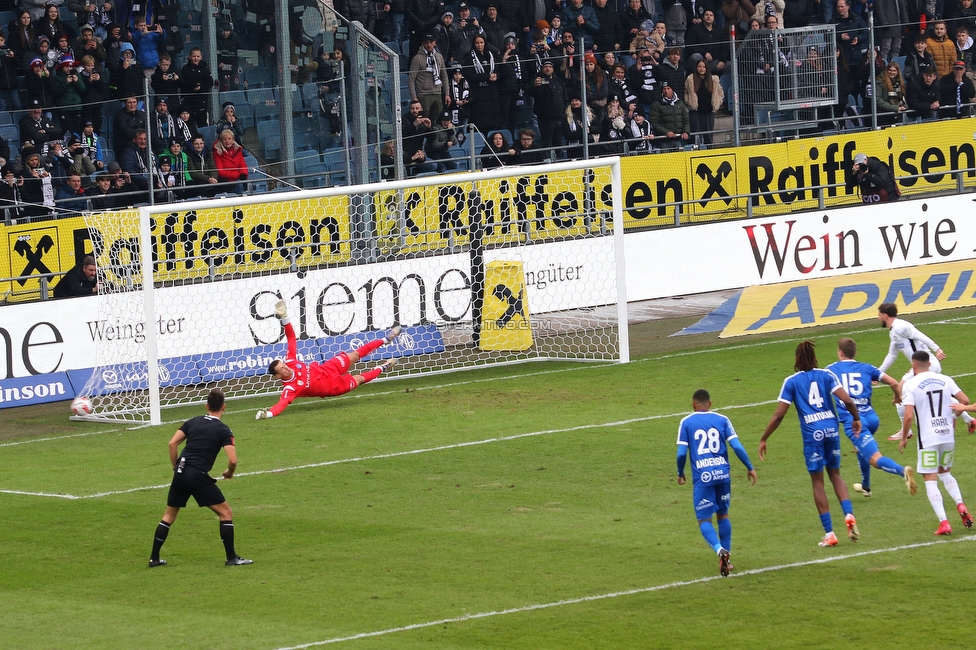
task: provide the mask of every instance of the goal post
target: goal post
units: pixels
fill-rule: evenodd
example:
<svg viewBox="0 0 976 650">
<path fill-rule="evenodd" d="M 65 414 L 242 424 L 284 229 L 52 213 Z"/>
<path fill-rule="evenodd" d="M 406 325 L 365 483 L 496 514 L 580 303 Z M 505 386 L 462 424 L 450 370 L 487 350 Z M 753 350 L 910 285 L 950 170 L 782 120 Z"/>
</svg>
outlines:
<svg viewBox="0 0 976 650">
<path fill-rule="evenodd" d="M 393 356 L 399 360 L 390 377 L 540 360 L 629 362 L 620 166 L 618 157 L 418 178 L 394 182 L 142 207 L 136 210 L 87 215 L 89 236 L 106 289 L 98 296 L 98 320 L 88 324 L 94 343 L 94 362 L 82 392 L 92 400 L 94 411 L 87 419 L 160 423 L 162 408 L 204 402 L 209 389 L 219 386 L 229 398 L 278 394 L 280 383 L 266 372 L 269 362 L 286 354 L 284 331 L 274 312 L 274 302 L 286 299 L 297 336 L 299 355 L 307 361 L 324 361 L 341 351 L 355 349 L 400 324 L 404 334 L 359 363 L 354 373 Z"/>
</svg>

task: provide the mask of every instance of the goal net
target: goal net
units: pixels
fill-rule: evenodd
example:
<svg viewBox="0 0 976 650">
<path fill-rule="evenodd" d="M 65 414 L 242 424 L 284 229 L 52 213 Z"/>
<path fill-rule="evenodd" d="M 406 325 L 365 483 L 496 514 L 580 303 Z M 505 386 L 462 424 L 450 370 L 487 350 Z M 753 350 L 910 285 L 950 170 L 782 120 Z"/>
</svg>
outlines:
<svg viewBox="0 0 976 650">
<path fill-rule="evenodd" d="M 92 328 L 95 362 L 82 393 L 91 399 L 95 411 L 86 418 L 160 422 L 159 408 L 204 402 L 209 389 L 220 386 L 229 398 L 279 394 L 281 384 L 266 372 L 270 362 L 286 355 L 286 336 L 273 308 L 277 299 L 287 300 L 301 358 L 321 362 L 384 334 L 392 326 L 401 325 L 404 334 L 360 362 L 352 372 L 360 372 L 389 357 L 399 358 L 389 378 L 533 360 L 628 361 L 619 160 L 612 158 L 405 180 L 388 183 L 155 206 L 87 216 L 93 248 L 105 286 L 98 299 L 98 317 Z"/>
</svg>

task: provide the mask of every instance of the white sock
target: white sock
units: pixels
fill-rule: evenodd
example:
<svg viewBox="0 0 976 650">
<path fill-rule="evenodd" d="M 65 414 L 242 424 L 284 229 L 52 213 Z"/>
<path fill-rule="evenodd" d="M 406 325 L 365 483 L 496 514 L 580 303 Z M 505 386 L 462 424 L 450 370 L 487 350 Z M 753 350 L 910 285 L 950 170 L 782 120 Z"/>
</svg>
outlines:
<svg viewBox="0 0 976 650">
<path fill-rule="evenodd" d="M 896 409 L 898 416 L 900 426 L 904 419 L 905 410 L 905 406 L 900 403 L 896 405 Z"/>
<path fill-rule="evenodd" d="M 925 481 L 926 493 L 932 507 L 940 522 L 947 519 L 942 496 L 936 481 L 929 481 Z"/>
<path fill-rule="evenodd" d="M 953 498 L 956 504 L 958 505 L 963 503 L 963 501 L 959 487 L 957 482 L 949 472 L 944 473 L 939 473 L 938 476 L 945 487 L 951 498 Z"/>
<path fill-rule="evenodd" d="M 974 419 L 968 412 L 963 411 L 960 415 L 960 416 L 967 425 L 971 423 Z"/>
</svg>

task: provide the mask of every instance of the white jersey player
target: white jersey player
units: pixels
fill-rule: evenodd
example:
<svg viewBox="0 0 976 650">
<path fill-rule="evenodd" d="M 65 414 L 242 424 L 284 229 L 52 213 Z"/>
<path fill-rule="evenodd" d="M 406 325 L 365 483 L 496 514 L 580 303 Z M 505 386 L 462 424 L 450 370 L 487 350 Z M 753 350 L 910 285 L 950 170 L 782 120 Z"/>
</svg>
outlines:
<svg viewBox="0 0 976 650">
<path fill-rule="evenodd" d="M 899 446 L 901 452 L 906 446 L 913 421 L 918 421 L 917 460 L 916 471 L 924 476 L 927 496 L 940 522 L 936 535 L 951 535 L 951 527 L 947 520 L 942 496 L 938 486 L 940 480 L 954 501 L 965 527 L 972 528 L 973 518 L 964 504 L 958 484 L 950 472 L 954 453 L 954 425 L 953 410 L 950 406 L 953 397 L 965 406 L 969 403 L 968 397 L 959 388 L 952 378 L 930 370 L 930 357 L 928 352 L 918 351 L 911 356 L 915 376 L 906 381 L 902 388 L 902 398 L 905 409 Z"/>
<path fill-rule="evenodd" d="M 913 354 L 919 350 L 930 351 L 931 371 L 936 372 L 941 372 L 941 362 L 946 356 L 935 342 L 907 321 L 897 318 L 898 311 L 895 303 L 884 303 L 879 306 L 878 318 L 883 328 L 889 329 L 890 344 L 888 352 L 884 360 L 878 367 L 882 372 L 887 372 L 897 359 L 899 351 L 903 353 L 910 362 Z M 904 416 L 904 404 L 896 404 L 896 410 L 900 422 Z M 892 441 L 901 440 L 900 430 L 887 438 Z M 903 385 L 906 379 L 912 375 L 912 369 L 903 376 L 899 386 Z M 910 431 L 908 437 L 913 437 Z"/>
<path fill-rule="evenodd" d="M 899 352 L 903 353 L 910 362 L 915 351 L 923 350 L 930 353 L 931 371 L 941 373 L 941 361 L 947 357 L 935 342 L 907 321 L 897 318 L 897 306 L 893 303 L 883 303 L 879 308 L 878 318 L 883 328 L 889 328 L 890 344 L 888 353 L 884 360 L 878 367 L 882 372 L 886 372 L 896 360 Z"/>
</svg>

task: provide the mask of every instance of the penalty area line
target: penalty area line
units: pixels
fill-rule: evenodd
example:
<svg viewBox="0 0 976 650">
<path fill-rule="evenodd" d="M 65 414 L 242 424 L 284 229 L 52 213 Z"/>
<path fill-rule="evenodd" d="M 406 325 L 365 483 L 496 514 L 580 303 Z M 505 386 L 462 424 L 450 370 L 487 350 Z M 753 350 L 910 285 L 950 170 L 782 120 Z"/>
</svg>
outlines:
<svg viewBox="0 0 976 650">
<path fill-rule="evenodd" d="M 727 579 L 713 575 L 695 579 L 675 582 L 628 590 L 567 599 L 546 603 L 535 604 L 494 611 L 476 613 L 413 624 L 403 626 L 333 638 L 297 645 L 277 648 L 276 650 L 299 650 L 320 646 L 377 637 L 445 625 L 587 603 L 661 591 Z M 938 545 L 976 540 L 976 535 L 948 540 L 938 540 L 865 551 L 844 555 L 833 556 L 804 561 L 764 567 L 733 573 L 729 578 L 736 578 L 823 564 L 880 554 L 923 548 Z"/>
</svg>

